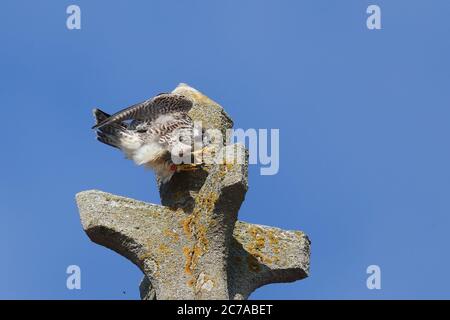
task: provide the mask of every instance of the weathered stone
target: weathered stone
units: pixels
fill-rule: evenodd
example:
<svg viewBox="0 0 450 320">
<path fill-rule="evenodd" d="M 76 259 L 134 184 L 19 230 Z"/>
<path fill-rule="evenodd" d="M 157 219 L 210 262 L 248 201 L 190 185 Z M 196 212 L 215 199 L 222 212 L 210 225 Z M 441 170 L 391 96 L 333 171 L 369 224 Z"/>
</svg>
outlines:
<svg viewBox="0 0 450 320">
<path fill-rule="evenodd" d="M 141 294 L 144 299 L 148 293 L 148 287 L 151 282 L 156 293 L 156 299 L 218 299 L 247 298 L 252 291 L 267 283 L 293 281 L 307 277 L 309 268 L 309 241 L 306 235 L 299 231 L 286 231 L 276 228 L 237 221 L 231 238 L 226 241 L 220 238 L 224 234 L 220 220 L 204 218 L 196 217 L 185 212 L 122 197 L 95 190 L 81 192 L 76 196 L 84 229 L 92 241 L 109 248 L 128 258 L 140 268 L 150 281 L 141 285 Z M 202 229 L 209 224 L 215 228 L 211 231 Z M 226 254 L 226 244 L 230 250 Z M 209 206 L 208 199 L 204 205 Z"/>
<path fill-rule="evenodd" d="M 235 154 L 235 160 L 209 165 L 198 171 L 177 173 L 167 184 L 159 185 L 162 205 L 150 204 L 94 190 L 81 192 L 76 197 L 84 230 L 92 241 L 107 247 L 126 257 L 140 268 L 144 274 L 140 289 L 142 299 L 246 299 L 253 290 L 267 283 L 293 281 L 307 277 L 309 270 L 309 254 L 310 242 L 304 233 L 297 231 L 286 231 L 275 228 L 237 221 L 238 212 L 247 190 L 248 155 L 243 145 L 236 144 L 219 149 L 217 156 L 224 152 Z M 175 91 L 192 96 L 195 102 L 191 117 L 195 120 L 201 119 L 213 128 L 227 130 L 233 123 L 220 106 L 194 89 L 182 84 Z"/>
</svg>

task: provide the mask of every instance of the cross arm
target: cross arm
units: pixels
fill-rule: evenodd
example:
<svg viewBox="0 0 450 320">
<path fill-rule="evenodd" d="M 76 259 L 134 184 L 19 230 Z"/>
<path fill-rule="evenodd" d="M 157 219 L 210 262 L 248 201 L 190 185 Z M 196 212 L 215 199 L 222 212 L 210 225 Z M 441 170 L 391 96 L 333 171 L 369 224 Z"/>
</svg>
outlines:
<svg viewBox="0 0 450 320">
<path fill-rule="evenodd" d="M 233 235 L 234 239 L 230 249 L 229 276 L 234 285 L 233 290 L 233 296 L 245 299 L 256 289 L 266 284 L 281 282 L 290 282 L 306 278 L 309 274 L 310 241 L 306 234 L 300 231 L 288 231 L 273 227 L 258 225 L 240 221 L 237 221 L 235 227 Z"/>
<path fill-rule="evenodd" d="M 144 271 L 144 263 L 146 254 L 149 249 L 149 239 L 159 236 L 159 231 L 166 227 L 171 229 L 168 221 L 172 215 L 172 211 L 162 206 L 147 203 L 111 194 L 96 190 L 89 190 L 78 193 L 76 197 L 83 229 L 91 240 L 96 243 L 115 251 L 130 260 Z"/>
</svg>

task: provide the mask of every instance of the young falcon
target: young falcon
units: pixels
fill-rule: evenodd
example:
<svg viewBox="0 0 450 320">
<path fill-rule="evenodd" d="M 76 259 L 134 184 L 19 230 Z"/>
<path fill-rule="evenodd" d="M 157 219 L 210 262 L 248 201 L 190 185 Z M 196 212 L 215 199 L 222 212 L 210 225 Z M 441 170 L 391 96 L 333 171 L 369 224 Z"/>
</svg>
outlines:
<svg viewBox="0 0 450 320">
<path fill-rule="evenodd" d="M 164 93 L 138 104 L 133 105 L 114 114 L 110 115 L 98 109 L 92 110 L 97 123 L 91 128 L 96 129 L 98 141 L 119 149 L 124 152 L 127 158 L 133 160 L 136 164 L 145 166 L 154 170 L 159 180 L 163 183 L 168 182 L 176 171 L 192 169 L 196 166 L 186 165 L 175 165 L 172 159 L 172 155 L 190 154 L 192 147 L 191 142 L 201 137 L 201 133 L 194 129 L 193 123 L 188 114 L 193 105 L 192 101 L 183 95 L 168 93 Z"/>
</svg>

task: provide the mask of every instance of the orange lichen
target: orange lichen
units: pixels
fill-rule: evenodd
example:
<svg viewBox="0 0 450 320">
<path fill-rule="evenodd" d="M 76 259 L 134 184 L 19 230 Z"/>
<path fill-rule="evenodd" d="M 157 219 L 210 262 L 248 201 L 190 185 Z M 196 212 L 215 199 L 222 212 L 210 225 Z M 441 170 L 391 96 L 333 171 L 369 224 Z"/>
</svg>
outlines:
<svg viewBox="0 0 450 320">
<path fill-rule="evenodd" d="M 173 252 L 168 246 L 164 244 L 160 244 L 158 248 L 159 252 L 160 253 L 165 255 L 170 254 Z"/>
<path fill-rule="evenodd" d="M 189 215 L 181 221 L 181 224 L 184 232 L 186 236 L 190 239 L 192 236 L 191 228 L 191 224 L 193 217 L 192 215 Z"/>
<path fill-rule="evenodd" d="M 263 234 L 262 230 L 256 227 L 251 227 L 249 230 L 250 233 L 254 240 L 253 247 L 254 245 L 254 249 L 258 250 L 262 250 L 265 246 L 265 237 L 261 234 Z"/>
<path fill-rule="evenodd" d="M 256 260 L 262 263 L 270 264 L 274 262 L 274 261 L 278 261 L 278 258 L 276 257 L 273 259 L 267 255 L 265 250 L 266 246 L 266 234 L 264 230 L 258 227 L 253 226 L 248 229 L 248 231 L 252 239 L 248 243 L 245 248 Z M 269 243 L 273 244 L 279 241 L 273 237 L 272 241 L 270 235 L 267 235 L 269 239 Z M 274 252 L 275 254 L 279 252 L 278 246 Z"/>
<path fill-rule="evenodd" d="M 192 274 L 195 267 L 202 253 L 200 248 L 196 246 L 192 247 L 194 248 L 185 247 L 183 248 L 183 252 L 186 258 L 185 268 L 185 272 L 188 274 Z"/>
<path fill-rule="evenodd" d="M 218 198 L 218 194 L 214 192 L 207 193 L 198 195 L 195 199 L 196 205 L 192 213 L 181 221 L 181 224 L 184 232 L 189 239 L 194 239 L 195 241 L 192 247 L 184 247 L 183 252 L 185 256 L 185 272 L 190 275 L 193 275 L 195 267 L 196 267 L 198 262 L 201 257 L 208 249 L 208 240 L 207 235 L 208 227 L 214 224 L 211 215 L 215 204 Z M 192 278 L 188 283 L 195 283 L 196 279 Z"/>
<path fill-rule="evenodd" d="M 193 250 L 192 250 L 188 247 L 184 247 L 183 249 L 183 253 L 185 256 L 186 257 L 185 270 L 186 273 L 190 274 L 192 273 L 191 268 L 192 258 Z"/>
<path fill-rule="evenodd" d="M 179 240 L 179 235 L 174 231 L 166 228 L 164 231 L 163 230 L 165 236 L 170 238 L 174 241 L 172 242 L 178 242 Z"/>
<path fill-rule="evenodd" d="M 138 257 L 139 260 L 142 261 L 147 259 L 152 258 L 152 256 L 150 252 L 145 252 L 141 254 Z"/>
<path fill-rule="evenodd" d="M 304 233 L 300 231 L 294 231 L 294 234 L 300 238 L 302 238 L 304 235 Z"/>
<path fill-rule="evenodd" d="M 193 287 L 196 281 L 194 278 L 189 279 L 187 282 L 186 282 L 188 286 Z"/>
<path fill-rule="evenodd" d="M 275 236 L 273 231 L 268 231 L 267 233 L 269 240 L 269 242 L 271 246 L 274 253 L 276 254 L 280 253 L 279 243 L 279 239 Z"/>
</svg>

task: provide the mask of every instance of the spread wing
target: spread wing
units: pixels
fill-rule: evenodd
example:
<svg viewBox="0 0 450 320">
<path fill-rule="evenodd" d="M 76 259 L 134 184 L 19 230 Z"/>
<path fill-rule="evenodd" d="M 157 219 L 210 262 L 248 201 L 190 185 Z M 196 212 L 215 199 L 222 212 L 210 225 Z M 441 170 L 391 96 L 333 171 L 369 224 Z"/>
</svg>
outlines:
<svg viewBox="0 0 450 320">
<path fill-rule="evenodd" d="M 187 113 L 192 108 L 193 104 L 191 100 L 182 95 L 169 93 L 165 93 L 140 103 L 133 105 L 114 114 L 104 119 L 91 128 L 97 129 L 107 125 L 132 119 L 134 120 L 149 121 L 149 122 L 164 114 L 183 112 Z"/>
</svg>

